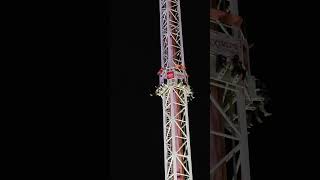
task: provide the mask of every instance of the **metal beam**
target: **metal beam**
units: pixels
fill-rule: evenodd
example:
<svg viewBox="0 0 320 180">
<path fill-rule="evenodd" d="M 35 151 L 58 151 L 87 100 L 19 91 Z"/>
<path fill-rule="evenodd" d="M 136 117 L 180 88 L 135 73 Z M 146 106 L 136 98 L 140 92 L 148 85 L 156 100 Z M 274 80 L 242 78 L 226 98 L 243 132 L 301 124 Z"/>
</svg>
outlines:
<svg viewBox="0 0 320 180">
<path fill-rule="evenodd" d="M 227 122 L 229 124 L 239 137 L 241 136 L 240 132 L 238 130 L 230 120 L 224 112 L 220 106 L 216 101 L 212 95 L 210 93 L 210 99 L 218 110 L 222 115 Z"/>
<path fill-rule="evenodd" d="M 225 162 L 229 160 L 236 152 L 240 150 L 240 146 L 239 144 L 233 149 L 216 164 L 217 165 L 213 167 L 210 171 L 210 176 L 211 174 L 213 175 L 216 169 L 220 166 Z"/>
<path fill-rule="evenodd" d="M 232 90 L 230 91 L 236 92 L 237 90 L 224 85 L 219 84 L 214 82 L 210 82 L 210 86 L 211 85 L 225 89 Z"/>
<path fill-rule="evenodd" d="M 223 137 L 235 140 L 240 141 L 240 138 L 234 137 L 230 135 L 226 134 L 213 131 L 210 131 L 210 134 Z"/>
<path fill-rule="evenodd" d="M 245 97 L 244 93 L 242 89 L 240 89 L 237 93 L 237 100 L 238 98 L 237 104 L 237 108 L 239 119 L 241 133 L 240 140 L 240 152 L 241 170 L 241 174 L 242 180 L 250 180 L 250 171 L 249 156 L 248 137 L 246 117 L 245 102 Z"/>
</svg>

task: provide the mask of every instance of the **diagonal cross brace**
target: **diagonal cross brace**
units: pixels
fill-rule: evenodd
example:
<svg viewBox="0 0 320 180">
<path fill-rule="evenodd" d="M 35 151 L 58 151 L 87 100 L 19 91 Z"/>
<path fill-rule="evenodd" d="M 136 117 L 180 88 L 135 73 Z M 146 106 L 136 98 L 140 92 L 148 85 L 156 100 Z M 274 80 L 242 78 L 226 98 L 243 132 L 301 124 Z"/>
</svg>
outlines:
<svg viewBox="0 0 320 180">
<path fill-rule="evenodd" d="M 239 137 L 241 136 L 240 132 L 238 130 L 230 120 L 219 105 L 216 101 L 212 95 L 210 95 L 210 99 L 214 104 L 215 106 L 225 119 L 227 122 L 232 128 L 236 133 L 238 136 Z"/>
</svg>

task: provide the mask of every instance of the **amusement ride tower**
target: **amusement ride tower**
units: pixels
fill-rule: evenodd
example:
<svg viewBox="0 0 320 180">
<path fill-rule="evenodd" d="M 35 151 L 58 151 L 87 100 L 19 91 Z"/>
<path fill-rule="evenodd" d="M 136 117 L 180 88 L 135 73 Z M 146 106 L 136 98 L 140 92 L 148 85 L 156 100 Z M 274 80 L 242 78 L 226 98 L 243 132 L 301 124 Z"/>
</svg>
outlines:
<svg viewBox="0 0 320 180">
<path fill-rule="evenodd" d="M 192 171 L 189 127 L 188 106 L 188 101 L 193 96 L 188 82 L 188 76 L 186 72 L 184 57 L 181 21 L 180 2 L 179 0 L 159 0 L 160 16 L 161 60 L 161 67 L 158 73 L 160 81 L 160 85 L 156 91 L 156 94 L 162 98 L 163 106 L 163 127 L 164 149 L 165 180 L 193 180 Z"/>
</svg>

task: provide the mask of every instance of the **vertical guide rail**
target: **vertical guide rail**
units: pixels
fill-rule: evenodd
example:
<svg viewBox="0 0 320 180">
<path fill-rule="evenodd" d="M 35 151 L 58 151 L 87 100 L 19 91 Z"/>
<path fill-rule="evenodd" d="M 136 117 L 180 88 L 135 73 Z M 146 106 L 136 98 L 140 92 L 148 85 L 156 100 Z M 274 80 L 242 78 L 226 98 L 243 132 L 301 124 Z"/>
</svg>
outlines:
<svg viewBox="0 0 320 180">
<path fill-rule="evenodd" d="M 247 124 L 246 116 L 245 99 L 244 90 L 242 87 L 240 90 L 240 87 L 236 94 L 237 96 L 237 111 L 239 118 L 239 122 L 241 131 L 240 142 L 240 151 L 241 171 L 241 180 L 250 180 L 250 174 L 249 155 L 248 139 Z"/>
<path fill-rule="evenodd" d="M 192 171 L 191 154 L 188 109 L 188 98 L 192 93 L 189 85 L 188 84 L 188 78 L 185 69 L 185 64 L 184 59 L 181 21 L 180 0 L 159 0 L 160 16 L 161 60 L 161 68 L 158 73 L 160 82 L 160 87 L 156 90 L 156 94 L 162 97 L 163 105 L 163 126 L 164 150 L 165 180 L 193 180 Z"/>
</svg>

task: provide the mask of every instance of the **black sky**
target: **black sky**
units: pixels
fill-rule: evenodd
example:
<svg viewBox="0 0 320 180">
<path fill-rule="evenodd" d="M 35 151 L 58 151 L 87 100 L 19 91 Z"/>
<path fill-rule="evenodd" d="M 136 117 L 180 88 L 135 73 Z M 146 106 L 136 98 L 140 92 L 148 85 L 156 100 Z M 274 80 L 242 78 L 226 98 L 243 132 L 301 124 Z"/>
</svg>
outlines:
<svg viewBox="0 0 320 180">
<path fill-rule="evenodd" d="M 157 71 L 160 67 L 159 14 L 157 0 L 124 1 L 115 0 L 110 3 L 80 2 L 17 3 L 3 7 L 10 11 L 3 16 L 9 25 L 3 25 L 4 34 L 4 52 L 9 54 L 1 60 L 12 64 L 3 66 L 9 73 L 5 72 L 4 81 L 9 81 L 9 85 L 2 85 L 2 90 L 9 90 L 2 95 L 10 101 L 3 102 L 7 116 L 3 115 L 2 122 L 11 124 L 1 126 L 10 132 L 4 132 L 3 140 L 10 143 L 2 145 L 3 155 L 10 160 L 3 163 L 10 178 L 21 176 L 25 179 L 110 179 L 114 180 L 139 179 L 163 180 L 163 150 L 161 101 L 159 97 L 149 97 L 158 83 Z M 319 161 L 318 134 L 319 67 L 318 6 L 309 2 L 240 0 L 242 13 L 248 26 L 247 34 L 250 43 L 255 43 L 252 53 L 252 73 L 267 83 L 272 101 L 271 111 L 274 115 L 262 124 L 255 127 L 249 137 L 252 180 L 297 179 L 305 180 L 314 179 L 313 175 L 318 174 Z M 181 0 L 183 32 L 186 64 L 190 75 L 190 84 L 195 93 L 195 98 L 189 105 L 192 159 L 195 180 L 209 180 L 209 2 Z"/>
<path fill-rule="evenodd" d="M 314 77 L 311 75 L 317 65 L 310 59 L 315 59 L 317 56 L 314 50 L 316 46 L 312 46 L 310 40 L 316 37 L 310 38 L 316 29 L 303 27 L 302 24 L 308 24 L 314 21 L 313 11 L 305 9 L 301 4 L 290 1 L 291 2 L 250 1 L 243 1 L 244 17 L 247 22 L 248 38 L 250 43 L 255 43 L 255 47 L 251 49 L 251 57 L 252 73 L 267 84 L 272 103 L 270 110 L 274 114 L 262 124 L 255 127 L 249 136 L 250 150 L 250 158 L 252 178 L 260 180 L 263 179 L 309 179 L 313 175 L 312 167 L 308 166 L 310 163 L 308 154 L 315 149 L 311 135 L 313 131 L 310 125 L 314 118 L 311 112 L 315 110 L 310 100 L 317 98 L 312 87 L 304 86 L 301 84 L 308 84 Z"/>
</svg>

